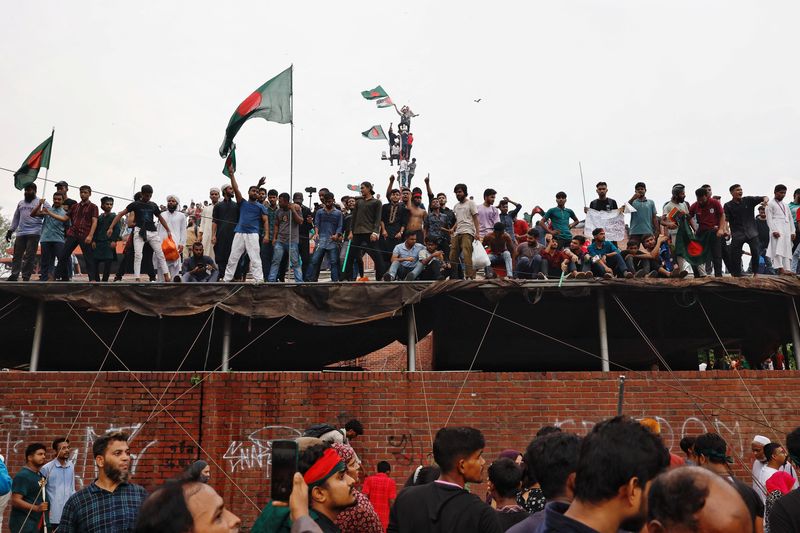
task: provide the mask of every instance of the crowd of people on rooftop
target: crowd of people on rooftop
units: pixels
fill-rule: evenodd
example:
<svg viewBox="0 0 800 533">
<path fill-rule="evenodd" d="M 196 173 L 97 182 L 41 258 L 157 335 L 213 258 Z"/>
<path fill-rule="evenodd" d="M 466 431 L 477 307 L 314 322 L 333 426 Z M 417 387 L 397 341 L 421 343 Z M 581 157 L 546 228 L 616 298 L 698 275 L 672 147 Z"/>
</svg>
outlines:
<svg viewBox="0 0 800 533">
<path fill-rule="evenodd" d="M 92 187 L 81 185 L 78 200 L 69 197 L 69 184 L 60 181 L 50 199 L 38 198 L 36 182 L 27 185 L 14 213 L 6 239 L 14 239 L 10 281 L 32 280 L 39 256 L 38 280 L 71 280 L 74 269 L 73 252 L 79 247 L 89 281 L 109 281 L 113 269 L 116 282 L 132 272 L 134 280 L 200 282 L 252 280 L 256 282 L 315 282 L 326 269 L 332 282 L 367 280 L 364 257 L 371 257 L 375 281 L 463 279 L 487 278 L 544 279 L 628 278 L 637 277 L 682 278 L 688 275 L 740 276 L 764 274 L 798 275 L 800 252 L 796 242 L 800 188 L 794 191 L 793 201 L 785 202 L 786 185 L 774 185 L 772 196 L 745 196 L 739 183 L 729 186 L 730 200 L 724 203 L 706 184 L 693 191 L 694 201 L 689 202 L 684 184 L 674 184 L 671 197 L 659 210 L 643 182 L 635 183 L 631 197 L 619 204 L 610 197 L 606 181 L 596 183 L 597 196 L 583 211 L 631 213 L 624 241 L 608 239 L 604 227 L 595 227 L 588 236 L 579 231 L 582 223 L 563 191 L 556 194 L 554 207 L 545 210 L 536 205 L 521 217 L 522 204 L 487 187 L 480 202 L 474 201 L 466 184 L 455 185 L 453 206 L 445 192 L 434 193 L 429 176 L 424 179 L 425 190 L 410 186 L 417 164 L 412 158 L 412 170 L 390 176 L 383 203 L 371 182 L 360 183 L 360 195 L 335 197 L 327 187 L 319 188 L 319 200 L 313 209 L 304 205 L 304 195 L 265 188 L 265 177 L 243 192 L 232 173 L 230 181 L 209 190 L 209 200 L 182 206 L 176 195 L 164 195 L 164 204 L 156 204 L 153 188 L 145 184 L 127 206 L 115 213 L 113 196 L 102 196 L 99 207 L 92 200 Z M 693 236 L 707 244 L 703 262 L 693 261 L 676 243 L 680 227 L 687 221 Z M 743 254 L 750 254 L 748 270 L 743 269 Z M 123 253 L 117 254 L 117 243 L 125 242 Z"/>
<path fill-rule="evenodd" d="M 389 461 L 378 461 L 376 471 L 361 482 L 362 466 L 352 442 L 365 432 L 359 420 L 351 420 L 342 428 L 315 423 L 298 439 L 296 468 L 288 498 L 268 501 L 249 531 L 256 533 L 501 533 L 686 533 L 694 531 L 721 533 L 787 533 L 800 531 L 800 492 L 795 468 L 800 464 L 800 427 L 786 435 L 786 447 L 759 434 L 752 439 L 752 465 L 741 457 L 731 458 L 731 446 L 717 432 L 686 436 L 679 442 L 683 455 L 672 454 L 662 440 L 657 419 L 619 416 L 599 422 L 583 437 L 551 425 L 540 428 L 524 452 L 507 448 L 489 463 L 483 453 L 488 444 L 482 431 L 469 427 L 440 428 L 432 443 L 433 464 L 414 466 L 404 486 L 398 491 Z M 63 437 L 53 440 L 53 458 L 49 462 L 46 445 L 32 442 L 25 449 L 25 463 L 11 478 L 0 456 L 0 515 L 10 499 L 10 532 L 21 533 L 48 531 L 59 533 L 235 533 L 243 524 L 209 483 L 216 475 L 208 462 L 197 460 L 179 476 L 149 490 L 131 481 L 131 451 L 126 433 L 111 432 L 96 439 L 91 450 L 98 477 L 78 491 L 69 440 Z M 752 480 L 737 479 L 731 465 L 737 460 Z"/>
</svg>

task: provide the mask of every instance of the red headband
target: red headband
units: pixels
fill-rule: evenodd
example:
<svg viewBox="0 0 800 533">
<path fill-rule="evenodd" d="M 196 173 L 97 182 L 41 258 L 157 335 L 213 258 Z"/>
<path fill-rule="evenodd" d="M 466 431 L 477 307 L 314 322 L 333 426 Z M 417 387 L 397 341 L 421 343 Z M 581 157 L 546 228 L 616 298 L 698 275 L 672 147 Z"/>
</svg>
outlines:
<svg viewBox="0 0 800 533">
<path fill-rule="evenodd" d="M 304 475 L 304 479 L 309 487 L 315 486 L 323 483 L 334 474 L 346 468 L 345 463 L 334 449 L 327 448 L 320 459 L 318 459 Z"/>
</svg>

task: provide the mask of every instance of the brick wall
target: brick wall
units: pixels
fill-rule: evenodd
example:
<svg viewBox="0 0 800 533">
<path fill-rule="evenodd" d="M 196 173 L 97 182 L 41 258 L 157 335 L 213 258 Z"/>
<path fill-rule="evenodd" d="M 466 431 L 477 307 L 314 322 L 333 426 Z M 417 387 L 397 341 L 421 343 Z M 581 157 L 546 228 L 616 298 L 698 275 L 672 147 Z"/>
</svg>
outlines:
<svg viewBox="0 0 800 533">
<path fill-rule="evenodd" d="M 400 483 L 416 465 L 427 460 L 432 433 L 449 419 L 451 425 L 471 424 L 485 431 L 488 459 L 504 448 L 523 449 L 538 428 L 549 423 L 584 434 L 596 421 L 616 413 L 619 375 L 590 372 L 562 373 L 471 373 L 450 418 L 454 402 L 465 377 L 465 372 L 342 372 L 298 373 L 237 373 L 209 375 L 201 385 L 191 390 L 193 374 L 180 372 L 167 390 L 172 373 L 136 373 L 150 394 L 127 373 L 101 373 L 82 411 L 78 413 L 95 376 L 91 373 L 0 373 L 0 453 L 5 453 L 12 476 L 22 466 L 24 445 L 38 440 L 46 443 L 69 432 L 81 484 L 94 477 L 93 461 L 88 452 L 94 437 L 114 427 L 131 431 L 136 482 L 151 488 L 201 456 L 198 445 L 207 450 L 214 462 L 212 483 L 224 496 L 230 508 L 249 524 L 268 497 L 270 440 L 292 436 L 311 423 L 322 421 L 342 423 L 353 416 L 364 422 L 367 434 L 353 443 L 370 474 L 379 460 L 389 460 Z M 661 419 L 665 443 L 677 453 L 680 437 L 716 428 L 730 442 L 733 452 L 749 461 L 747 452 L 752 434 L 759 433 L 783 440 L 787 431 L 800 424 L 796 401 L 800 372 L 742 372 L 748 388 L 732 372 L 676 372 L 682 386 L 667 373 L 646 373 L 627 376 L 624 411 L 634 417 L 653 416 Z M 165 403 L 178 423 L 162 412 L 148 421 L 156 403 L 151 394 Z M 761 407 L 776 431 L 763 426 Z"/>
</svg>

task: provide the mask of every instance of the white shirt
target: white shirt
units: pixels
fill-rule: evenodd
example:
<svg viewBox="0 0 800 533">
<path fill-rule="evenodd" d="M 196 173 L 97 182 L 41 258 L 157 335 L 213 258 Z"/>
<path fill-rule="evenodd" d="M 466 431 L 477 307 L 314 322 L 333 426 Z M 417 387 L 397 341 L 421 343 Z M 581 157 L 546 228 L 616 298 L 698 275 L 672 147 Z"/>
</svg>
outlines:
<svg viewBox="0 0 800 533">
<path fill-rule="evenodd" d="M 185 214 L 177 210 L 171 213 L 168 210 L 161 213 L 168 226 L 175 244 L 181 246 L 186 244 L 187 234 L 187 220 Z M 159 223 L 158 231 L 159 237 L 163 239 L 167 238 L 167 231 Z"/>
</svg>

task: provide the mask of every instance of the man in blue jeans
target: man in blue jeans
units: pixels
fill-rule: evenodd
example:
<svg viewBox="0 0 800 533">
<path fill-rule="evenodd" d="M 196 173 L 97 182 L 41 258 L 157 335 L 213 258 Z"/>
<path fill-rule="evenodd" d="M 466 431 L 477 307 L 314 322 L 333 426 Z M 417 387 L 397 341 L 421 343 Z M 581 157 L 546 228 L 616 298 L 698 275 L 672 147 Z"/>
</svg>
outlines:
<svg viewBox="0 0 800 533">
<path fill-rule="evenodd" d="M 317 268 L 322 260 L 323 256 L 327 253 L 329 260 L 331 281 L 339 282 L 339 248 L 337 243 L 342 239 L 343 216 L 341 211 L 334 207 L 334 195 L 327 191 L 323 197 L 323 208 L 318 210 L 314 217 L 314 224 L 317 230 L 315 237 L 317 240 L 315 248 L 306 272 L 306 281 L 316 281 Z"/>
<path fill-rule="evenodd" d="M 303 222 L 300 206 L 295 203 L 290 203 L 290 195 L 284 192 L 279 195 L 278 204 L 277 222 L 273 235 L 274 251 L 268 281 L 273 282 L 277 281 L 278 271 L 284 254 L 288 250 L 291 265 L 294 275 L 294 280 L 299 283 L 303 281 L 302 269 L 299 254 L 299 232 L 300 226 Z"/>
<path fill-rule="evenodd" d="M 393 251 L 391 259 L 391 265 L 388 272 L 383 277 L 383 281 L 393 281 L 397 279 L 403 279 L 406 281 L 413 281 L 421 274 L 425 266 L 419 259 L 419 252 L 425 249 L 424 245 L 417 243 L 416 232 L 406 232 L 404 235 L 405 239 L 403 243 L 396 245 Z"/>
<path fill-rule="evenodd" d="M 594 275 L 608 279 L 613 277 L 615 272 L 620 277 L 631 278 L 634 274 L 628 270 L 625 262 L 621 256 L 620 251 L 614 244 L 605 240 L 605 232 L 603 228 L 595 228 L 592 233 L 593 237 L 593 242 L 589 246 L 587 252 L 591 259 L 591 268 Z"/>
</svg>

